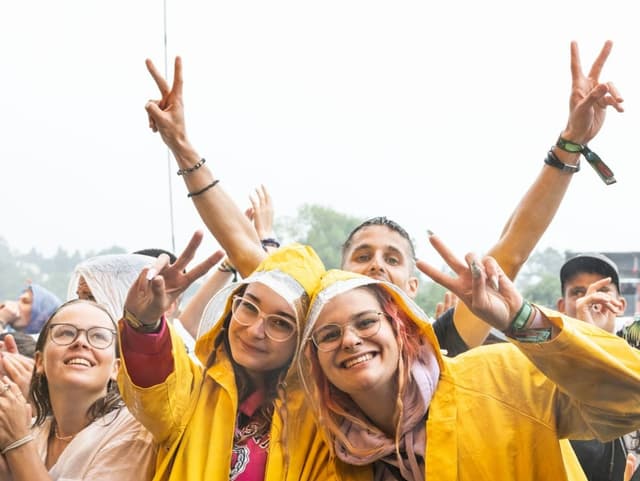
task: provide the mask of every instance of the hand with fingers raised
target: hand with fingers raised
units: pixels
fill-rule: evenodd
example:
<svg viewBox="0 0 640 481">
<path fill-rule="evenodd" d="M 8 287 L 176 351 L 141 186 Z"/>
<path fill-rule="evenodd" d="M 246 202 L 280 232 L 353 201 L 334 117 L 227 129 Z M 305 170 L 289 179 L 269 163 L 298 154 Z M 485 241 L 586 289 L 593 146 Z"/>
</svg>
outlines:
<svg viewBox="0 0 640 481">
<path fill-rule="evenodd" d="M 600 82 L 600 76 L 605 63 L 611 51 L 613 44 L 610 40 L 606 42 L 587 74 L 583 73 L 577 42 L 573 41 L 571 45 L 571 63 L 572 83 L 570 101 L 570 115 L 562 137 L 576 143 L 585 144 L 594 138 L 601 128 L 605 120 L 606 108 L 610 106 L 619 112 L 623 112 L 622 103 L 623 99 L 615 86 L 612 82 Z"/>
<path fill-rule="evenodd" d="M 181 148 L 184 144 L 188 143 L 186 131 L 182 90 L 183 86 L 182 73 L 182 62 L 180 57 L 176 57 L 174 65 L 174 77 L 172 86 L 164 79 L 150 59 L 146 59 L 146 66 L 160 91 L 161 99 L 149 100 L 145 106 L 148 116 L 149 126 L 153 132 L 159 132 L 166 145 L 173 151 Z"/>
<path fill-rule="evenodd" d="M 251 204 L 250 213 L 256 232 L 261 240 L 273 237 L 273 231 L 274 209 L 272 199 L 269 193 L 264 185 L 260 185 L 255 191 L 255 195 L 250 195 L 250 200 Z"/>
<path fill-rule="evenodd" d="M 615 330 L 615 318 L 624 312 L 625 305 L 623 300 L 617 294 L 617 288 L 613 287 L 611 278 L 607 277 L 599 280 L 589 285 L 584 295 L 576 300 L 576 318 L 583 321 L 612 332 Z"/>
<path fill-rule="evenodd" d="M 161 317 L 170 305 L 174 301 L 195 281 L 211 269 L 223 256 L 222 252 L 218 251 L 187 272 L 186 267 L 193 258 L 198 247 L 202 241 L 203 235 L 202 231 L 196 231 L 192 237 L 186 248 L 173 264 L 170 264 L 168 256 L 162 254 L 151 267 L 143 269 L 129 291 L 125 303 L 125 318 L 133 328 L 141 328 L 148 327 L 149 332 L 157 329 L 160 323 Z"/>
<path fill-rule="evenodd" d="M 501 331 L 507 330 L 523 305 L 523 299 L 511 280 L 507 277 L 494 259 L 488 256 L 481 258 L 472 253 L 467 254 L 464 261 L 458 259 L 440 238 L 433 234 L 429 236 L 429 241 L 449 267 L 453 270 L 455 277 L 442 272 L 438 269 L 422 260 L 417 261 L 418 269 L 455 295 L 476 315 L 489 324 Z"/>
</svg>

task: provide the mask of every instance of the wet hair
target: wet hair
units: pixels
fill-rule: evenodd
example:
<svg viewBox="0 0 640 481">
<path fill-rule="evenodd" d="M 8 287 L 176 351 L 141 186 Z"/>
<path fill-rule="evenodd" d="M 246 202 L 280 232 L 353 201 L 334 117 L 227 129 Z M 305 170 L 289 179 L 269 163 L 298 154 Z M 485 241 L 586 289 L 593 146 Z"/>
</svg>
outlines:
<svg viewBox="0 0 640 481">
<path fill-rule="evenodd" d="M 14 338 L 19 354 L 23 355 L 30 358 L 34 358 L 36 342 L 34 338 L 30 335 L 20 331 L 13 332 L 4 332 L 0 334 L 0 340 L 4 340 L 7 335 L 10 335 Z"/>
<path fill-rule="evenodd" d="M 36 413 L 34 426 L 42 425 L 47 417 L 53 415 L 48 384 L 45 374 L 36 372 L 36 367 L 34 366 L 29 393 L 34 402 Z M 106 386 L 107 392 L 105 396 L 95 401 L 89 408 L 87 414 L 91 422 L 113 411 L 120 410 L 124 405 L 118 389 L 117 383 L 110 378 Z M 36 342 L 36 351 L 42 354 L 47 340 L 51 323 L 58 313 L 69 306 L 82 303 L 96 307 L 105 313 L 113 324 L 115 330 L 117 330 L 116 323 L 105 307 L 92 301 L 77 299 L 65 302 L 57 308 L 44 324 Z M 113 345 L 115 357 L 119 358 L 118 336 L 116 334 Z"/>
<path fill-rule="evenodd" d="M 310 390 L 311 399 L 315 406 L 318 417 L 319 424 L 343 445 L 347 447 L 352 453 L 363 456 L 372 456 L 380 453 L 375 448 L 371 450 L 360 449 L 353 445 L 343 433 L 340 427 L 344 418 L 358 425 L 368 429 L 369 424 L 355 414 L 360 410 L 350 396 L 333 385 L 323 372 L 318 359 L 318 351 L 313 342 L 308 342 L 305 348 L 305 354 L 310 361 L 311 375 L 312 380 Z M 418 327 L 396 303 L 388 292 L 376 284 L 357 288 L 371 292 L 378 300 L 387 320 L 391 325 L 397 342 L 399 355 L 397 376 L 398 382 L 398 395 L 396 403 L 401 419 L 403 410 L 402 396 L 410 377 L 410 367 L 418 357 L 422 343 Z M 396 451 L 398 450 L 401 437 L 399 424 L 395 434 Z M 335 448 L 334 443 L 329 443 L 333 455 Z"/>
<path fill-rule="evenodd" d="M 342 264 L 344 265 L 346 259 L 346 255 L 353 242 L 353 238 L 358 232 L 367 227 L 374 226 L 384 226 L 397 233 L 407 241 L 409 248 L 410 260 L 414 263 L 416 258 L 415 247 L 411 238 L 406 230 L 396 222 L 384 216 L 377 217 L 374 217 L 364 221 L 353 229 L 342 246 Z"/>
</svg>

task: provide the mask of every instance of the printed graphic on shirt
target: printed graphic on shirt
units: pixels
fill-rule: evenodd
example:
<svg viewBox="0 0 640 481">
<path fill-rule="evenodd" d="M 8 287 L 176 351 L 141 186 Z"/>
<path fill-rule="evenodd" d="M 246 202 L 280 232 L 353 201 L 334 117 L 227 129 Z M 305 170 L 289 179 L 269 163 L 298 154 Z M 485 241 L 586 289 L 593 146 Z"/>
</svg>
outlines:
<svg viewBox="0 0 640 481">
<path fill-rule="evenodd" d="M 264 475 L 269 444 L 269 433 L 261 436 L 257 435 L 258 427 L 258 423 L 250 423 L 242 428 L 236 430 L 234 446 L 232 453 L 230 481 L 241 481 L 257 479 L 262 479 Z"/>
</svg>

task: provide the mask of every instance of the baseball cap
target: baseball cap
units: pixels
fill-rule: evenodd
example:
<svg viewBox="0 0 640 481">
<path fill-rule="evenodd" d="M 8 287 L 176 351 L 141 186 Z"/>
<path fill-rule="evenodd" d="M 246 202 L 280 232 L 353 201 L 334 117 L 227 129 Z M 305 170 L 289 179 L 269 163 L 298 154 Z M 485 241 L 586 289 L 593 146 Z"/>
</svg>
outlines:
<svg viewBox="0 0 640 481">
<path fill-rule="evenodd" d="M 611 279 L 620 294 L 619 274 L 617 266 L 611 259 L 604 255 L 599 253 L 584 253 L 575 256 L 567 260 L 561 268 L 560 272 L 561 288 L 563 295 L 565 288 L 565 283 L 571 278 L 577 274 L 586 272 L 600 274 Z"/>
</svg>

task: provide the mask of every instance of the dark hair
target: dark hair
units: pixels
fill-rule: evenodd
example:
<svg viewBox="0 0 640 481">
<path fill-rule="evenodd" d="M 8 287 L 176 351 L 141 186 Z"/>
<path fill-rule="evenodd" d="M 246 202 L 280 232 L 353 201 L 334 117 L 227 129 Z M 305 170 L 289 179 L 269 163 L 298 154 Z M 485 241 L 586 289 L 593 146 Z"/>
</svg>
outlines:
<svg viewBox="0 0 640 481">
<path fill-rule="evenodd" d="M 256 410 L 256 417 L 258 425 L 255 432 L 251 432 L 251 436 L 259 437 L 269 433 L 274 412 L 276 399 L 280 399 L 282 403 L 279 411 L 283 419 L 283 429 L 285 429 L 286 404 L 285 379 L 295 352 L 295 348 L 291 359 L 281 367 L 265 373 L 265 395 L 261 404 Z M 206 369 L 210 368 L 216 361 L 217 353 L 221 345 L 232 362 L 238 395 L 239 404 L 254 391 L 255 387 L 245 368 L 241 366 L 233 360 L 228 334 L 232 314 L 230 309 L 223 322 L 223 328 L 214 341 L 214 347 L 206 363 Z M 235 295 L 243 295 L 249 283 L 236 290 Z"/>
<path fill-rule="evenodd" d="M 19 354 L 23 355 L 30 358 L 34 358 L 36 347 L 36 342 L 32 336 L 26 333 L 18 331 L 13 332 L 4 332 L 0 334 L 0 340 L 4 340 L 5 337 L 10 334 L 14 339 L 16 343 Z"/>
<path fill-rule="evenodd" d="M 29 393 L 33 400 L 36 408 L 36 418 L 34 422 L 34 426 L 40 425 L 45 421 L 46 417 L 53 414 L 52 409 L 49 392 L 48 382 L 45 375 L 36 372 L 36 367 L 34 366 Z M 119 392 L 118 387 L 116 382 L 110 379 L 107 384 L 107 394 L 93 403 L 88 410 L 88 417 L 91 422 L 113 411 L 121 409 L 124 405 Z M 117 330 L 116 324 L 106 308 L 92 301 L 77 299 L 66 302 L 59 306 L 49 318 L 44 325 L 40 333 L 36 342 L 36 352 L 43 352 L 49 332 L 50 323 L 61 310 L 71 305 L 82 303 L 91 305 L 105 312 Z M 119 358 L 118 336 L 116 335 L 114 342 L 115 357 Z"/>
<path fill-rule="evenodd" d="M 416 257 L 414 244 L 406 230 L 396 222 L 384 216 L 379 216 L 364 221 L 353 229 L 342 246 L 342 263 L 344 264 L 347 251 L 351 246 L 354 235 L 364 228 L 371 226 L 384 226 L 398 233 L 402 237 L 407 240 L 409 247 L 411 260 L 414 261 Z"/>
<path fill-rule="evenodd" d="M 133 252 L 132 254 L 136 254 L 143 255 L 151 257 L 158 257 L 162 254 L 166 254 L 170 259 L 171 264 L 175 263 L 177 259 L 176 255 L 169 251 L 163 249 L 155 248 L 149 248 L 143 249 Z"/>
</svg>

